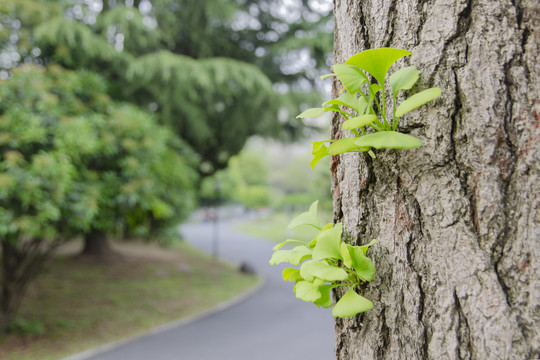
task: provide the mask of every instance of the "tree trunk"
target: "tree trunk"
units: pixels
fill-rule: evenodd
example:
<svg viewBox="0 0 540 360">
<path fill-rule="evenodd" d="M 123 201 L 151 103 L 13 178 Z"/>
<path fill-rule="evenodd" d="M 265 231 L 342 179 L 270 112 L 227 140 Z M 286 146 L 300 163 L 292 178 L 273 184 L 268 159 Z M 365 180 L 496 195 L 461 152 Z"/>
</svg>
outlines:
<svg viewBox="0 0 540 360">
<path fill-rule="evenodd" d="M 400 63 L 414 65 L 422 71 L 421 88 L 439 86 L 443 93 L 440 99 L 402 119 L 400 131 L 419 137 L 424 147 L 414 150 L 380 150 L 375 160 L 364 154 L 346 154 L 332 158 L 334 221 L 344 223 L 344 240 L 353 244 L 363 244 L 375 237 L 380 241 L 370 249 L 378 274 L 362 294 L 374 302 L 374 308 L 360 316 L 336 320 L 336 357 L 340 359 L 540 359 L 540 241 L 540 115 L 539 73 L 540 7 L 537 0 L 431 0 L 335 0 L 335 63 L 341 63 L 355 53 L 369 48 L 394 47 L 410 50 L 415 54 Z M 332 119 L 332 138 L 350 136 L 340 130 L 341 117 Z M 340 90 L 335 83 L 334 93 Z"/>
<path fill-rule="evenodd" d="M 87 255 L 99 258 L 103 258 L 108 257 L 114 253 L 110 246 L 105 233 L 100 230 L 92 229 L 89 233 L 85 235 L 84 242 L 84 247 L 81 255 Z"/>
</svg>

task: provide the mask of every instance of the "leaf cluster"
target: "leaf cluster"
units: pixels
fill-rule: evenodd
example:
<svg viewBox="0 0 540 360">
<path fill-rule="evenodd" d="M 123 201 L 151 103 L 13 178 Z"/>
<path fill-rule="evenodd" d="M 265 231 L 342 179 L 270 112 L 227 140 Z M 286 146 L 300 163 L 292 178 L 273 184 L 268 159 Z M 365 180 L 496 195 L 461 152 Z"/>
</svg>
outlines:
<svg viewBox="0 0 540 360">
<path fill-rule="evenodd" d="M 193 206 L 195 174 L 193 166 L 186 158 L 194 154 L 183 154 L 185 146 L 170 130 L 157 124 L 152 117 L 131 105 L 112 102 L 107 95 L 103 79 L 95 73 L 67 71 L 57 66 L 42 67 L 26 65 L 14 69 L 12 78 L 0 81 L 0 153 L 4 155 L 0 162 L 0 236 L 18 239 L 41 237 L 52 239 L 82 235 L 94 227 L 110 234 L 118 231 L 146 235 L 162 231 L 186 217 Z"/>
<path fill-rule="evenodd" d="M 318 218 L 317 211 L 318 202 L 316 201 L 310 206 L 309 211 L 303 213 L 293 219 L 289 226 L 290 230 L 306 226 L 314 228 L 319 232 L 311 241 L 305 241 L 294 239 L 288 239 L 274 247 L 274 253 L 269 261 L 272 266 L 285 262 L 300 268 L 284 268 L 283 273 L 283 280 L 295 282 L 294 291 L 297 297 L 307 302 L 311 302 L 320 307 L 328 308 L 334 306 L 332 313 L 334 317 L 350 317 L 373 308 L 373 303 L 357 293 L 355 289 L 361 285 L 373 280 L 375 273 L 375 268 L 371 259 L 367 258 L 367 249 L 377 241 L 373 240 L 364 246 L 357 246 L 344 243 L 341 239 L 343 229 L 341 223 L 321 225 Z M 334 305 L 330 294 L 333 289 L 344 286 L 351 287 Z M 286 245 L 296 245 L 290 249 L 281 249 Z"/>
<path fill-rule="evenodd" d="M 416 148 L 422 145 L 418 139 L 410 135 L 397 132 L 400 118 L 405 114 L 439 97 L 441 93 L 440 88 L 430 88 L 414 94 L 397 105 L 397 97 L 400 90 L 408 90 L 412 88 L 419 78 L 420 72 L 413 66 L 405 67 L 400 69 L 389 76 L 388 83 L 386 79 L 390 68 L 398 59 L 413 54 L 406 50 L 391 48 L 380 48 L 367 50 L 352 56 L 343 64 L 337 64 L 333 66 L 333 73 L 322 77 L 335 77 L 343 84 L 343 90 L 337 98 L 325 102 L 321 108 L 311 108 L 298 115 L 298 118 L 317 117 L 329 111 L 341 114 L 345 119 L 342 125 L 343 130 L 350 130 L 354 136 L 335 140 L 313 141 L 313 159 L 311 163 L 313 168 L 321 158 L 330 155 L 336 155 L 348 152 L 367 152 L 375 158 L 372 148 L 379 149 L 409 149 Z M 391 94 L 392 104 L 392 112 L 386 108 L 386 94 Z M 367 133 L 366 128 L 371 128 L 374 132 Z"/>
</svg>

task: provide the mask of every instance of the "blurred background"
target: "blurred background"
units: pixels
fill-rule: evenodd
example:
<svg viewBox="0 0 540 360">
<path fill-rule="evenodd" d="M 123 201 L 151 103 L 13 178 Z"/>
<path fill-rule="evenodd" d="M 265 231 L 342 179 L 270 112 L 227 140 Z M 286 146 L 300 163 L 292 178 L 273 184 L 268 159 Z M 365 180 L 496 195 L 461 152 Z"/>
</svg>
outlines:
<svg viewBox="0 0 540 360">
<path fill-rule="evenodd" d="M 239 274 L 227 264 L 216 262 L 179 239 L 178 225 L 188 221 L 215 222 L 217 213 L 222 221 L 235 220 L 233 229 L 275 242 L 287 237 L 286 226 L 293 216 L 318 199 L 323 218 L 331 221 L 331 200 L 328 162 L 310 169 L 311 140 L 327 138 L 328 119 L 301 121 L 295 115 L 328 99 L 330 80 L 320 81 L 319 76 L 330 72 L 333 37 L 332 0 L 0 0 L 0 241 L 2 245 L 2 296 L 0 300 L 0 359 L 38 359 L 57 358 L 141 331 L 171 319 L 187 316 L 241 293 L 257 282 L 256 277 Z"/>
</svg>

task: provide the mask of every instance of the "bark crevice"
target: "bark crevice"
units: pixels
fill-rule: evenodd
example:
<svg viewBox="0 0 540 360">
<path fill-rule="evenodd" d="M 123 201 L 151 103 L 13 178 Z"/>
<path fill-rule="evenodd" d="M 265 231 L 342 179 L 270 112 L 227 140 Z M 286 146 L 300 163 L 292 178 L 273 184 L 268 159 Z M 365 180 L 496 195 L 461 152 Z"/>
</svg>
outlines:
<svg viewBox="0 0 540 360">
<path fill-rule="evenodd" d="M 381 335 L 381 339 L 382 341 L 377 348 L 376 353 L 376 359 L 384 359 L 385 357 L 385 351 L 388 346 L 389 341 L 390 333 L 388 326 L 386 324 L 386 312 L 384 308 L 383 308 L 380 315 L 381 323 L 381 330 L 380 328 Z"/>
<path fill-rule="evenodd" d="M 474 353 L 472 347 L 472 342 L 470 336 L 470 330 L 467 318 L 465 314 L 461 305 L 460 300 L 456 292 L 454 290 L 454 298 L 455 310 L 457 317 L 456 335 L 458 342 L 459 346 L 456 350 L 457 354 L 456 358 L 466 360 L 471 359 L 472 354 Z"/>
<path fill-rule="evenodd" d="M 465 53 L 465 60 L 467 59 L 468 47 L 467 42 L 465 39 L 467 34 L 470 30 L 472 22 L 472 18 L 471 16 L 473 9 L 473 0 L 467 0 L 464 7 L 457 15 L 457 20 L 455 24 L 454 32 L 449 35 L 444 41 L 442 48 L 440 51 L 440 58 L 444 60 L 436 63 L 434 68 L 429 77 L 428 84 L 434 84 L 435 76 L 440 73 L 440 65 L 448 65 L 445 60 L 448 58 L 448 50 L 451 48 L 455 48 L 454 43 L 460 41 L 464 41 Z M 455 63 L 451 65 L 455 67 Z"/>
<path fill-rule="evenodd" d="M 423 279 L 421 275 L 417 275 L 418 283 L 417 285 L 420 293 L 419 299 L 418 316 L 418 322 L 423 325 L 423 333 L 422 331 L 423 341 L 422 347 L 421 349 L 422 353 L 421 355 L 424 359 L 428 357 L 428 350 L 429 338 L 428 327 L 424 319 L 424 315 L 426 296 L 422 284 Z"/>
<path fill-rule="evenodd" d="M 364 30 L 368 27 L 364 26 L 361 26 L 359 32 L 361 37 L 363 41 L 362 45 L 366 48 L 364 49 L 370 49 L 372 48 L 368 33 Z M 366 23 L 366 17 L 361 6 L 358 8 L 359 20 L 360 24 L 365 25 Z"/>
<path fill-rule="evenodd" d="M 390 47 L 394 38 L 395 25 L 394 25 L 397 20 L 398 16 L 398 11 L 396 10 L 397 0 L 392 0 L 388 8 L 387 14 L 388 18 L 386 27 L 385 36 L 385 40 L 383 40 L 383 47 Z"/>
</svg>

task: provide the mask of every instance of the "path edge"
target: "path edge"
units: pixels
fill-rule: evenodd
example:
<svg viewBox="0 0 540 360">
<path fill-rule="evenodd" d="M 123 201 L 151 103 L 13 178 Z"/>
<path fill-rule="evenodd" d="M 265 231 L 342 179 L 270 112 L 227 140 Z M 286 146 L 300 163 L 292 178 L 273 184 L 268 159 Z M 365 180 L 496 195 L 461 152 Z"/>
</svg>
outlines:
<svg viewBox="0 0 540 360">
<path fill-rule="evenodd" d="M 159 334 L 177 327 L 186 325 L 228 309 L 246 300 L 261 290 L 266 284 L 266 279 L 260 275 L 258 282 L 248 290 L 233 298 L 223 302 L 214 307 L 184 318 L 180 319 L 157 326 L 141 334 L 135 335 L 124 339 L 98 346 L 98 347 L 63 358 L 60 360 L 86 360 L 117 348 L 129 343 L 148 337 Z"/>
</svg>

